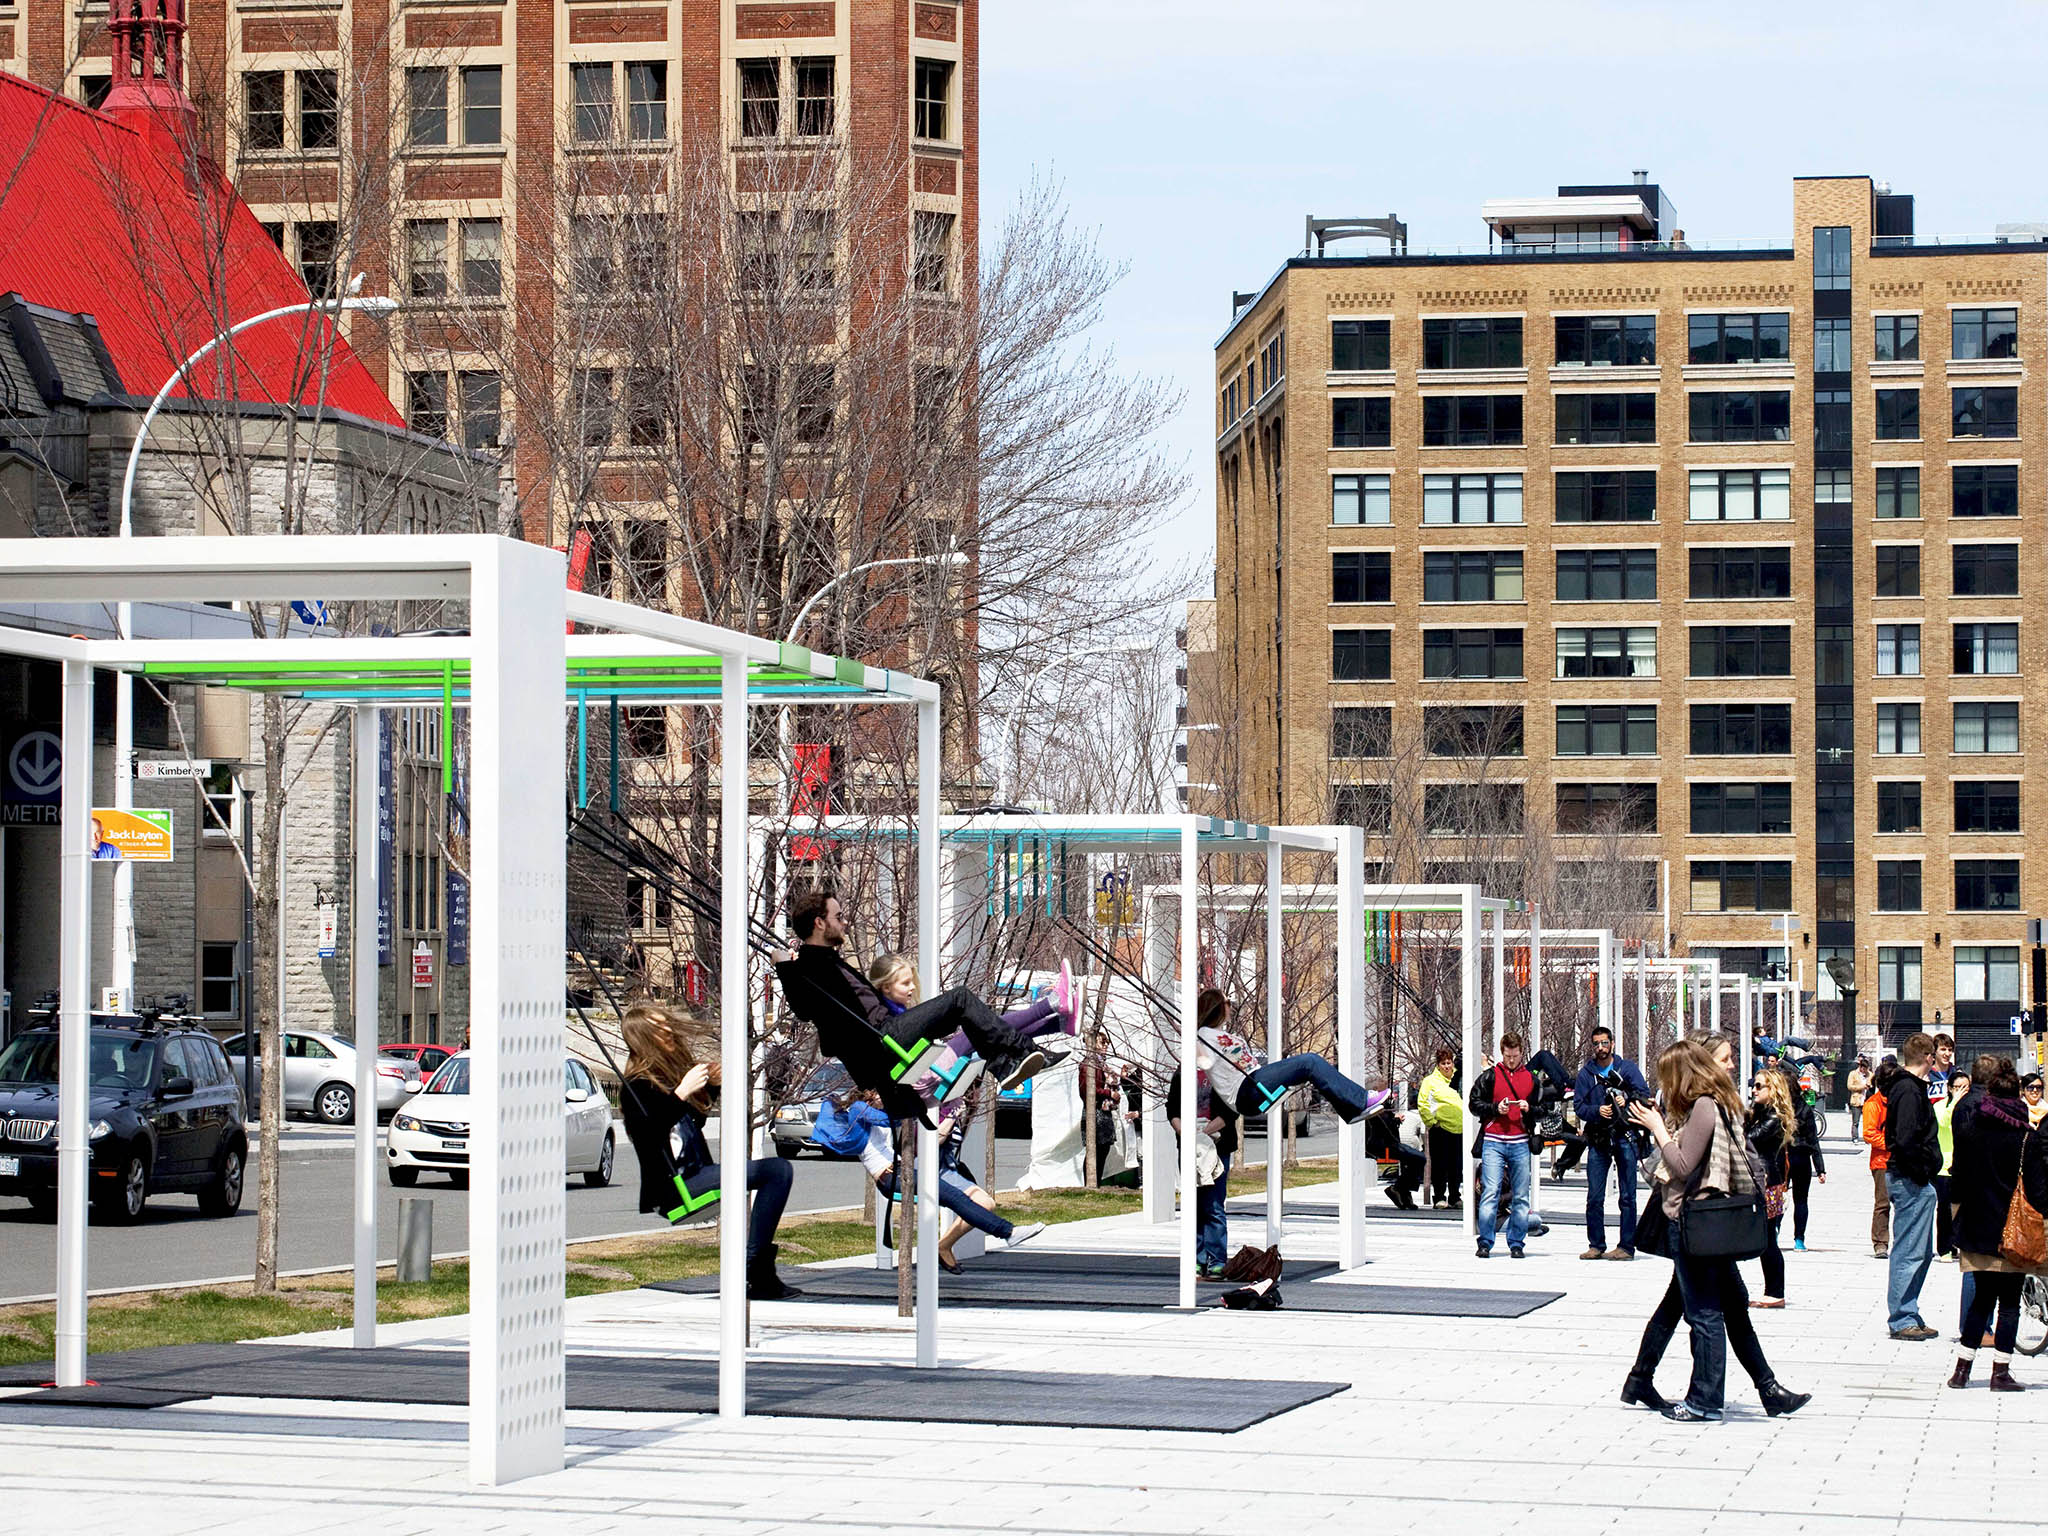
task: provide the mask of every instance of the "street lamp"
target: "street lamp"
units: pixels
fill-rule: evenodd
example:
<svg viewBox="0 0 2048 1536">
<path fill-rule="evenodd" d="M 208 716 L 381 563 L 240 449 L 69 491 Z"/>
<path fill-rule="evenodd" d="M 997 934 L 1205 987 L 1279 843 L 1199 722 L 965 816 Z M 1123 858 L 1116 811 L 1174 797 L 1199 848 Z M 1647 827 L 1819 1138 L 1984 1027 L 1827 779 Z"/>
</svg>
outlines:
<svg viewBox="0 0 2048 1536">
<path fill-rule="evenodd" d="M 1151 653 L 1155 648 L 1150 642 L 1123 642 L 1115 644 L 1082 648 L 1056 656 L 1028 678 L 1005 723 L 997 757 L 998 777 L 996 803 L 1007 806 L 1013 781 L 1011 743 L 1024 710 L 1039 682 L 1056 669 L 1072 661 L 1102 655 Z"/>
<path fill-rule="evenodd" d="M 243 331 L 287 316 L 318 311 L 333 315 L 346 311 L 384 315 L 399 309 L 398 300 L 385 296 L 359 296 L 364 274 L 356 273 L 343 296 L 334 300 L 314 300 L 278 307 L 238 321 L 212 337 L 177 366 L 152 399 L 137 428 L 125 466 L 119 506 L 118 537 L 133 537 L 132 502 L 140 455 L 154 419 L 171 394 L 194 367 L 219 346 Z M 134 956 L 133 867 L 125 860 L 116 863 L 112 906 L 113 947 L 111 977 L 124 1006 L 131 1006 Z M 133 765 L 133 677 L 125 668 L 115 673 L 115 727 L 114 796 L 117 809 L 132 809 Z M 123 641 L 132 638 L 132 606 L 124 601 L 117 606 L 117 633 Z"/>
</svg>

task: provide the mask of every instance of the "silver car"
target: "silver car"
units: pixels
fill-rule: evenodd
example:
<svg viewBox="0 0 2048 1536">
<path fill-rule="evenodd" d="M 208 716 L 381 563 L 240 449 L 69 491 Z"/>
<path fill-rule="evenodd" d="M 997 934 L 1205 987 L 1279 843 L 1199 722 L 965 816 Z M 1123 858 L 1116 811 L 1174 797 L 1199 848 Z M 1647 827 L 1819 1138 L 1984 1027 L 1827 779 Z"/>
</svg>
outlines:
<svg viewBox="0 0 2048 1536">
<path fill-rule="evenodd" d="M 306 1112 L 329 1126 L 353 1123 L 355 1108 L 356 1052 L 352 1040 L 335 1034 L 290 1030 L 283 1032 L 284 1100 L 287 1115 Z M 416 1061 L 381 1054 L 376 1067 L 378 1117 L 387 1118 L 422 1085 Z M 237 1035 L 223 1043 L 238 1082 L 244 1079 L 245 1036 Z M 260 1054 L 247 1080 L 256 1086 L 249 1103 L 252 1114 L 260 1109 L 261 1073 Z"/>
</svg>

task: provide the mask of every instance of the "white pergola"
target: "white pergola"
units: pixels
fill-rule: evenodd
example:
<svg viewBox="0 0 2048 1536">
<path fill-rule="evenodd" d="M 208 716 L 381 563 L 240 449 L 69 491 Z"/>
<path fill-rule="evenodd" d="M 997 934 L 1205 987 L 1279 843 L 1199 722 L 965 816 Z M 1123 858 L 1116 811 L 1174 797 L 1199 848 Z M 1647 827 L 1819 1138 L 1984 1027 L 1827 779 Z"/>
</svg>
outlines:
<svg viewBox="0 0 2048 1536">
<path fill-rule="evenodd" d="M 493 1485 L 561 1468 L 564 1461 L 564 1153 L 560 1099 L 564 1050 L 565 836 L 564 701 L 581 695 L 720 707 L 720 761 L 748 762 L 748 705 L 817 702 L 914 704 L 918 712 L 918 962 L 927 989 L 937 981 L 939 692 L 931 682 L 566 589 L 564 556 L 546 547 L 485 535 L 11 540 L 0 600 L 44 602 L 454 600 L 470 605 L 467 634 L 402 637 L 99 642 L 0 627 L 0 652 L 61 665 L 64 769 L 61 798 L 59 1188 L 56 1365 L 59 1386 L 85 1381 L 91 932 L 92 671 L 106 667 L 171 681 L 278 691 L 353 707 L 356 784 L 374 783 L 379 709 L 427 705 L 471 710 L 471 1100 L 469 1436 L 471 1481 Z M 353 943 L 354 999 L 359 1106 L 375 1105 L 377 879 L 374 795 L 354 795 Z M 729 1197 L 720 1206 L 719 1414 L 734 1421 L 746 1415 L 745 1199 Z M 721 1066 L 727 1104 L 750 1103 L 748 954 L 744 921 L 721 923 Z M 376 1118 L 358 1112 L 355 1137 L 354 1343 L 376 1344 Z M 720 796 L 721 910 L 748 911 L 747 796 Z M 938 1209 L 936 1139 L 928 1131 L 919 1184 L 920 1254 L 935 1253 Z M 918 1365 L 936 1364 L 936 1264 L 919 1263 Z M 722 1189 L 744 1192 L 750 1139 L 729 1129 L 720 1138 Z M 571 621 L 604 633 L 565 637 Z"/>
</svg>

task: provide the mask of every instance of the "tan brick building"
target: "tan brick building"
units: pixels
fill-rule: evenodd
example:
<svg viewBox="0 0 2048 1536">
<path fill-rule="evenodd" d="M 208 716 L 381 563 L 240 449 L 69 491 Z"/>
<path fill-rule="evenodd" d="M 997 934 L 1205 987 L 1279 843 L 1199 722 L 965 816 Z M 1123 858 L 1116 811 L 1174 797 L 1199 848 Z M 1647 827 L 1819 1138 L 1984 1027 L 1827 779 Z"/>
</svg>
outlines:
<svg viewBox="0 0 2048 1536">
<path fill-rule="evenodd" d="M 1503 821 L 1545 828 L 1565 860 L 1592 849 L 1640 867 L 1646 907 L 1668 901 L 1675 940 L 1753 971 L 1788 962 L 1828 1001 L 1823 959 L 1854 957 L 1863 1026 L 1956 1025 L 1964 1047 L 2002 1041 L 2028 993 L 2024 921 L 2048 912 L 2048 867 L 2025 850 L 2025 834 L 2048 827 L 2048 799 L 2023 754 L 2039 750 L 2048 628 L 2038 616 L 2048 583 L 2042 368 L 2048 364 L 2048 249 L 2030 229 L 1958 240 L 1915 234 L 1910 200 L 1860 177 L 1796 180 L 1789 238 L 1728 249 L 1686 239 L 1662 190 L 1637 180 L 1485 205 L 1490 246 L 1476 253 L 1293 257 L 1238 312 L 1217 346 L 1217 674 L 1228 766 L 1191 739 L 1189 781 L 1227 781 L 1239 814 L 1289 821 L 1343 814 L 1389 830 L 1404 808 L 1427 840 L 1439 827 L 1432 787 L 1459 783 L 1481 751 Z"/>
</svg>

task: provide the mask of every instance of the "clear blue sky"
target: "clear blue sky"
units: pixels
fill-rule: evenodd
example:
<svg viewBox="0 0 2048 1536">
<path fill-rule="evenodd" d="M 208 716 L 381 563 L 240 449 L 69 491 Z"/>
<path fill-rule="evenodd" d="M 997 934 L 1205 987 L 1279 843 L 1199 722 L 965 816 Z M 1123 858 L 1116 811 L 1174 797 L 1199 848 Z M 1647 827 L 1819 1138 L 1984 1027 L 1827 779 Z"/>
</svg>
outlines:
<svg viewBox="0 0 2048 1536">
<path fill-rule="evenodd" d="M 1228 321 L 1231 289 L 1256 289 L 1301 242 L 1304 215 L 1401 215 L 1416 246 L 1484 245 L 1479 206 L 1486 198 L 1550 193 L 1561 183 L 1624 181 L 1639 167 L 1666 189 L 1690 238 L 1715 241 L 1790 233 L 1790 181 L 1796 175 L 1867 174 L 1915 197 L 1920 232 L 1988 232 L 1996 223 L 2048 219 L 2047 4 L 1983 0 L 1965 7 L 1866 0 L 1825 6 L 1790 0 L 1385 4 L 1367 0 L 982 0 L 983 207 L 992 222 L 1035 169 L 1062 179 L 1078 222 L 1098 229 L 1104 250 L 1130 266 L 1102 335 L 1128 367 L 1174 378 L 1187 397 L 1163 437 L 1194 475 L 1194 495 L 1171 526 L 1180 551 L 1213 551 L 1211 346 Z"/>
</svg>

